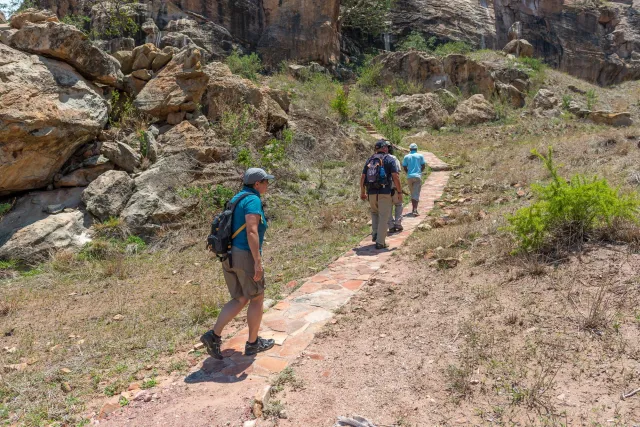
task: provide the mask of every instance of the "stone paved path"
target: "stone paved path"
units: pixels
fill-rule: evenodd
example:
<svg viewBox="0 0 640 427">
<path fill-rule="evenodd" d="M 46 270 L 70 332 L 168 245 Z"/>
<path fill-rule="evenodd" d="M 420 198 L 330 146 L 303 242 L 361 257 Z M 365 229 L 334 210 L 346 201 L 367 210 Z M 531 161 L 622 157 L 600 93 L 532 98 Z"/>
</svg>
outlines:
<svg viewBox="0 0 640 427">
<path fill-rule="evenodd" d="M 275 339 L 277 345 L 269 351 L 253 357 L 243 356 L 244 345 L 248 337 L 248 328 L 242 329 L 222 345 L 224 360 L 219 361 L 209 357 L 185 378 L 187 384 L 204 383 L 210 384 L 206 392 L 193 397 L 184 410 L 205 412 L 205 408 L 225 404 L 225 396 L 237 406 L 243 401 L 247 404 L 257 394 L 263 393 L 268 387 L 270 377 L 280 372 L 301 355 L 324 325 L 333 317 L 333 311 L 345 304 L 376 272 L 415 229 L 442 194 L 449 177 L 448 166 L 431 153 L 422 152 L 433 171 L 424 184 L 421 191 L 420 214 L 417 218 L 410 215 L 411 207 L 405 207 L 403 223 L 404 231 L 387 237 L 388 250 L 376 250 L 369 236 L 322 271 L 310 278 L 298 289 L 276 305 L 264 315 L 260 336 Z M 128 408 L 123 412 L 112 415 L 109 425 L 130 425 L 135 418 L 134 425 L 156 425 L 164 423 L 158 419 L 146 418 L 144 422 L 130 413 L 136 408 Z M 165 412 L 156 412 L 155 416 L 170 417 L 173 422 L 164 422 L 165 425 L 180 425 L 180 415 L 165 407 Z"/>
</svg>

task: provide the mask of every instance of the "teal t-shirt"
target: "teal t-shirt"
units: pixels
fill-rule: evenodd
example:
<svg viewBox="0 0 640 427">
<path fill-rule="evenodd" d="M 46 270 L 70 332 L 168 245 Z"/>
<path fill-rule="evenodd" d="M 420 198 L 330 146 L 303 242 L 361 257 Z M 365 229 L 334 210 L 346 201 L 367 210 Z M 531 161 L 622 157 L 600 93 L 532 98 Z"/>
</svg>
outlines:
<svg viewBox="0 0 640 427">
<path fill-rule="evenodd" d="M 234 232 L 239 229 L 242 225 L 246 223 L 245 219 L 245 215 L 250 214 L 256 214 L 261 216 L 261 220 L 258 227 L 260 250 L 262 250 L 265 232 L 268 227 L 267 221 L 264 212 L 259 192 L 251 187 L 244 186 L 242 190 L 232 198 L 231 202 L 234 202 L 237 198 L 248 192 L 250 195 L 241 200 L 236 207 L 233 214 L 233 228 Z M 245 227 L 232 241 L 232 246 L 238 249 L 250 251 L 246 229 Z"/>
<path fill-rule="evenodd" d="M 403 158 L 402 166 L 407 168 L 408 176 L 410 178 L 421 178 L 422 174 L 422 165 L 426 165 L 423 155 L 416 152 L 412 152 Z"/>
</svg>

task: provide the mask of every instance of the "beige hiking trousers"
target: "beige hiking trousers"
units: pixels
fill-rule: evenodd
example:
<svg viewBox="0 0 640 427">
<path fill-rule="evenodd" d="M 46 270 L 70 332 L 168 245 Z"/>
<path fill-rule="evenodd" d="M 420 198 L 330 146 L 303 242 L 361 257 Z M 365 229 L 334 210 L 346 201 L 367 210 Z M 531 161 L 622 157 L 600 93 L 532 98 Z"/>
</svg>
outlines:
<svg viewBox="0 0 640 427">
<path fill-rule="evenodd" d="M 383 245 L 385 244 L 385 240 L 388 232 L 388 222 L 391 216 L 392 202 L 392 196 L 389 194 L 370 194 L 368 197 L 370 206 L 372 221 L 372 234 L 377 236 L 376 243 Z"/>
</svg>

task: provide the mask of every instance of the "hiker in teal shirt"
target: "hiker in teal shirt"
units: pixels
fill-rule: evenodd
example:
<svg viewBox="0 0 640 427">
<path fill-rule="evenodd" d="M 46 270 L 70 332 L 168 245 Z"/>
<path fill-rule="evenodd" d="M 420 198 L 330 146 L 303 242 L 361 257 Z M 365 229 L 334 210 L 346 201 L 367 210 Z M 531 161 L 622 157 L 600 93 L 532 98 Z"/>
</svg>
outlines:
<svg viewBox="0 0 640 427">
<path fill-rule="evenodd" d="M 403 159 L 402 165 L 404 170 L 408 175 L 408 179 L 407 182 L 411 192 L 412 212 L 414 216 L 418 216 L 418 206 L 422 183 L 422 174 L 426 167 L 426 162 L 422 154 L 417 152 L 418 149 L 417 144 L 413 143 L 410 146 L 410 154 L 406 155 Z"/>
<path fill-rule="evenodd" d="M 232 198 L 231 203 L 233 202 L 244 194 L 249 193 L 250 195 L 241 200 L 236 207 L 233 216 L 233 231 L 239 230 L 245 223 L 245 216 L 251 214 L 260 215 L 260 220 L 258 228 L 260 251 L 261 253 L 265 233 L 268 227 L 259 192 L 251 186 L 244 186 L 242 190 Z M 235 248 L 246 251 L 251 251 L 248 240 L 246 229 L 242 229 L 232 241 L 232 248 Z"/>
<path fill-rule="evenodd" d="M 261 197 L 268 191 L 269 181 L 275 178 L 259 168 L 250 168 L 244 173 L 242 190 L 232 198 L 232 202 L 243 196 L 233 211 L 233 235 L 230 255 L 222 262 L 223 275 L 232 299 L 223 307 L 213 328 L 199 338 L 206 348 L 208 354 L 217 359 L 222 359 L 221 345 L 223 328 L 248 304 L 247 319 L 249 333 L 248 340 L 245 344 L 245 356 L 252 356 L 270 349 L 275 345 L 275 340 L 261 338 L 258 334 L 262 318 L 265 285 L 264 270 L 262 263 L 262 247 L 265 233 L 268 227 Z"/>
</svg>

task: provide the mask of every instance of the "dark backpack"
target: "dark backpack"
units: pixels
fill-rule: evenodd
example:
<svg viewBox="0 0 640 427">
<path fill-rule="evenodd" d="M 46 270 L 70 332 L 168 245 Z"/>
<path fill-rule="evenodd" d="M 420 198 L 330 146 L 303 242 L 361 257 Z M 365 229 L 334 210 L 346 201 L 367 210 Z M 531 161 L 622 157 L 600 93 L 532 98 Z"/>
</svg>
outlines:
<svg viewBox="0 0 640 427">
<path fill-rule="evenodd" d="M 366 169 L 365 184 L 368 189 L 382 189 L 389 185 L 389 178 L 384 167 L 384 162 L 387 154 L 382 153 L 378 153 L 369 158 L 366 165 Z"/>
<path fill-rule="evenodd" d="M 253 194 L 245 193 L 237 198 L 233 203 L 227 202 L 224 211 L 217 215 L 214 219 L 211 226 L 211 232 L 207 239 L 207 249 L 215 253 L 222 262 L 226 258 L 231 248 L 233 238 L 237 236 L 240 232 L 246 228 L 246 224 L 244 224 L 237 230 L 233 232 L 233 213 L 238 203 L 246 197 Z"/>
</svg>

